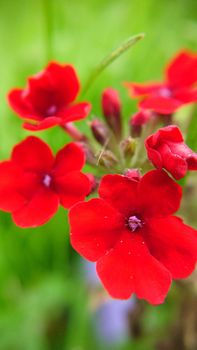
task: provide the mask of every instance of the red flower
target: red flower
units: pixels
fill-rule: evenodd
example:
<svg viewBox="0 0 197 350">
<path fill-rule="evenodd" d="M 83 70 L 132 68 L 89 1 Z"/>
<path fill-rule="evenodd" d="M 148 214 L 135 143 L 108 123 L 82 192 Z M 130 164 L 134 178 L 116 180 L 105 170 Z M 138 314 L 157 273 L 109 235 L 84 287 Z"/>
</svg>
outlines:
<svg viewBox="0 0 197 350">
<path fill-rule="evenodd" d="M 64 125 L 69 122 L 85 118 L 89 113 L 91 105 L 86 102 L 78 103 L 74 102 L 79 92 L 80 87 L 80 83 L 74 68 L 70 65 L 61 65 L 52 61 L 44 71 L 28 79 L 28 83 L 26 89 L 14 89 L 9 93 L 8 98 L 11 108 L 22 118 L 32 120 L 34 123 L 25 122 L 23 126 L 26 129 L 35 131 L 49 128 L 56 125 Z"/>
<path fill-rule="evenodd" d="M 185 104 L 197 101 L 197 89 L 193 87 L 197 82 L 197 55 L 192 53 L 188 51 L 182 51 L 174 58 L 166 68 L 165 73 L 164 82 L 159 83 L 155 82 L 146 84 L 126 83 L 126 85 L 129 89 L 132 97 L 143 97 L 140 103 L 140 107 L 153 110 L 161 114 L 170 114 L 176 111 L 180 107 Z"/>
<path fill-rule="evenodd" d="M 103 177 L 99 190 L 100 198 L 77 204 L 71 208 L 69 215 L 71 228 L 71 243 L 75 250 L 90 261 L 97 261 L 97 272 L 105 287 L 113 298 L 128 299 L 133 292 L 140 298 L 144 299 L 153 304 L 158 304 L 163 302 L 171 284 L 171 280 L 184 278 L 191 274 L 195 266 L 197 255 L 197 242 L 196 231 L 183 223 L 181 219 L 172 215 L 179 207 L 181 196 L 181 187 L 177 184 L 163 171 L 155 170 L 149 172 L 138 181 L 133 181 L 126 176 L 118 175 L 107 175 Z"/>
<path fill-rule="evenodd" d="M 57 153 L 56 157 L 54 157 L 48 145 L 38 138 L 30 136 L 13 148 L 11 160 L 0 162 L 0 209 L 4 211 L 11 212 L 14 222 L 21 227 L 33 227 L 41 225 L 45 223 L 54 215 L 58 208 L 59 204 L 66 208 L 85 198 L 86 194 L 90 193 L 90 184 L 88 178 L 83 174 L 80 171 L 84 164 L 84 153 L 78 146 L 73 143 L 67 145 Z"/>
<path fill-rule="evenodd" d="M 188 170 L 197 170 L 197 154 L 190 149 L 184 142 L 181 132 L 177 126 L 173 125 L 159 129 L 155 134 L 149 136 L 145 141 L 148 157 L 156 167 L 156 168 L 160 169 L 164 168 L 171 173 L 174 178 L 178 180 L 185 176 Z"/>
</svg>

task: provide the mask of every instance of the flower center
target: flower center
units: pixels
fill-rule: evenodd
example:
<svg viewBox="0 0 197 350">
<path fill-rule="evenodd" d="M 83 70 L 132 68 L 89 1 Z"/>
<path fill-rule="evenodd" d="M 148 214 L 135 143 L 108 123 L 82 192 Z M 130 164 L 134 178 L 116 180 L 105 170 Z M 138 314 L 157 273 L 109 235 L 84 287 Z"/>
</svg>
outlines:
<svg viewBox="0 0 197 350">
<path fill-rule="evenodd" d="M 53 178 L 49 175 L 48 174 L 44 175 L 44 176 L 42 181 L 44 185 L 44 186 L 49 187 L 50 187 L 52 179 Z"/>
<path fill-rule="evenodd" d="M 162 87 L 161 89 L 160 87 L 159 94 L 160 96 L 166 98 L 170 98 L 172 95 L 172 93 L 170 89 L 166 87 Z"/>
<path fill-rule="evenodd" d="M 50 106 L 46 111 L 46 115 L 47 117 L 54 116 L 56 113 L 58 109 L 56 105 L 54 104 Z"/>
<path fill-rule="evenodd" d="M 137 229 L 142 228 L 143 224 L 142 220 L 140 220 L 137 216 L 133 215 L 134 216 L 130 216 L 128 220 L 128 226 L 132 232 L 135 232 Z"/>
</svg>

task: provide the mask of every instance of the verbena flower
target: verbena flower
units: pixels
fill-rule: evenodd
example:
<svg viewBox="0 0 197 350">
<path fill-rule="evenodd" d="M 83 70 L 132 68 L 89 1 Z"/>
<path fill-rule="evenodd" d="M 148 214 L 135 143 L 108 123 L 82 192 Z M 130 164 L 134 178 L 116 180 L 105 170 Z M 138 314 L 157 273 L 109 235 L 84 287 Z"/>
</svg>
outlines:
<svg viewBox="0 0 197 350">
<path fill-rule="evenodd" d="M 166 68 L 164 74 L 164 82 L 152 82 L 145 84 L 140 84 L 129 82 L 125 84 L 129 89 L 129 91 L 132 97 L 141 97 L 140 106 L 141 108 L 150 109 L 158 113 L 163 114 L 169 114 L 173 113 L 180 107 L 185 104 L 197 101 L 197 88 L 194 86 L 197 82 L 197 55 L 192 53 L 188 51 L 182 51 L 175 56 Z"/>
<path fill-rule="evenodd" d="M 182 220 L 172 214 L 178 210 L 181 198 L 181 187 L 177 184 L 163 171 L 155 170 L 149 172 L 137 181 L 122 175 L 107 175 L 103 177 L 99 189 L 100 198 L 77 204 L 71 208 L 69 215 L 71 230 L 71 244 L 76 251 L 88 260 L 97 262 L 97 272 L 103 284 L 113 298 L 127 299 L 134 293 L 140 298 L 147 300 L 150 304 L 159 304 L 163 302 L 170 287 L 172 279 L 179 279 L 184 278 L 191 274 L 195 266 L 197 255 L 197 240 L 196 231 L 183 223 Z"/>
<path fill-rule="evenodd" d="M 145 143 L 147 151 L 148 157 L 155 166 L 159 169 L 165 168 L 166 170 L 170 172 L 175 179 L 180 179 L 185 176 L 188 170 L 197 170 L 197 153 L 193 152 L 184 142 L 181 132 L 178 127 L 174 125 L 172 125 L 159 129 L 155 134 L 151 135 L 146 139 Z"/>
<path fill-rule="evenodd" d="M 0 209 L 4 211 L 11 212 L 15 224 L 21 227 L 33 227 L 41 225 L 45 223 L 54 215 L 58 208 L 59 204 L 66 208 L 85 198 L 90 191 L 90 183 L 88 178 L 80 172 L 84 164 L 85 160 L 84 153 L 78 146 L 73 143 L 68 144 L 57 153 L 56 157 L 54 157 L 51 150 L 48 145 L 38 138 L 31 136 L 26 139 L 14 147 L 10 160 L 1 162 L 0 165 Z"/>
<path fill-rule="evenodd" d="M 85 118 L 90 111 L 91 105 L 87 102 L 78 103 L 76 100 L 80 87 L 80 83 L 75 70 L 73 66 L 69 65 L 61 65 L 52 61 L 43 71 L 36 75 L 29 78 L 28 83 L 25 89 L 15 89 L 11 90 L 8 96 L 9 103 L 12 108 L 21 118 L 29 120 L 30 121 L 24 123 L 23 127 L 29 130 L 36 131 L 49 128 L 56 125 L 60 125 L 64 126 L 66 123 Z"/>
</svg>

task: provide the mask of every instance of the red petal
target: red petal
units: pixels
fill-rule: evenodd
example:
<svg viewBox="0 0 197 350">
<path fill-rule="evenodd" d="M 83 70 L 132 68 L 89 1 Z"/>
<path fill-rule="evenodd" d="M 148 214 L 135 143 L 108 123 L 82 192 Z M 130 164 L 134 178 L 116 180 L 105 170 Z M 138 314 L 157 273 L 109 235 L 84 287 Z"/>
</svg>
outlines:
<svg viewBox="0 0 197 350">
<path fill-rule="evenodd" d="M 25 199 L 23 195 L 24 194 L 19 193 L 17 189 L 17 186 L 22 176 L 22 172 L 20 168 L 16 165 L 13 163 L 9 161 L 5 161 L 5 162 L 0 163 L 0 209 L 6 211 L 10 212 L 19 208 L 25 203 Z"/>
<path fill-rule="evenodd" d="M 73 66 L 71 65 L 61 65 L 55 62 L 51 62 L 46 69 L 46 72 L 49 76 L 54 86 L 60 90 L 61 95 L 63 95 L 65 103 L 66 104 L 68 104 L 75 100 L 79 92 L 80 87 L 80 83 L 76 72 Z"/>
<path fill-rule="evenodd" d="M 8 95 L 8 100 L 9 104 L 14 111 L 16 112 L 19 117 L 27 119 L 31 119 L 37 121 L 41 120 L 41 119 L 40 115 L 35 112 L 32 108 L 32 105 L 29 103 L 23 98 L 24 90 L 20 89 L 14 89 L 10 91 Z"/>
<path fill-rule="evenodd" d="M 181 132 L 179 128 L 175 125 L 170 125 L 159 129 L 157 133 L 155 135 L 155 144 L 158 140 L 159 142 L 161 137 L 162 139 L 163 140 L 175 142 L 181 142 L 183 141 L 183 137 Z"/>
<path fill-rule="evenodd" d="M 157 169 L 161 170 L 163 166 L 162 158 L 159 152 L 155 149 L 150 146 L 151 136 L 147 139 L 146 138 L 145 144 L 147 152 L 147 153 L 149 159 Z"/>
<path fill-rule="evenodd" d="M 163 85 L 164 84 L 159 83 L 151 82 L 147 84 L 140 84 L 127 82 L 123 84 L 129 89 L 129 90 L 131 97 L 135 97 L 147 95 L 157 92 Z"/>
<path fill-rule="evenodd" d="M 139 184 L 139 195 L 140 205 L 141 209 L 146 217 L 152 216 L 157 217 L 164 217 L 171 214 L 175 212 L 179 209 L 182 193 L 181 187 L 168 176 L 164 171 L 156 170 L 152 170 L 145 174 L 142 178 Z"/>
<path fill-rule="evenodd" d="M 78 171 L 72 171 L 74 172 L 70 172 L 64 176 L 58 177 L 54 179 L 55 187 L 56 190 L 59 195 L 60 201 L 62 205 L 66 208 L 70 208 L 73 205 L 80 201 L 83 201 L 90 191 L 90 182 L 88 178 L 83 174 Z"/>
<path fill-rule="evenodd" d="M 174 97 L 184 103 L 188 103 L 195 102 L 197 101 L 197 89 L 191 90 L 190 91 L 187 87 L 186 89 L 182 89 L 177 91 L 174 93 Z"/>
<path fill-rule="evenodd" d="M 168 144 L 162 144 L 159 148 L 159 152 L 161 153 L 162 157 L 163 163 L 162 167 L 166 169 L 174 178 L 178 180 L 182 178 L 186 175 L 188 169 L 188 165 L 186 159 L 180 155 L 172 152 Z"/>
<path fill-rule="evenodd" d="M 42 140 L 38 138 L 33 136 L 29 136 L 23 141 L 14 147 L 12 154 L 12 160 L 13 162 L 26 170 L 40 171 L 50 171 L 54 161 L 54 158 L 50 149 L 47 144 L 42 141 Z"/>
<path fill-rule="evenodd" d="M 127 216 L 132 213 L 136 211 L 138 207 L 138 197 L 137 192 L 138 186 L 138 182 L 133 181 L 126 176 L 118 175 L 105 175 L 102 179 L 99 189 L 99 195 L 113 207 L 121 213 Z"/>
<path fill-rule="evenodd" d="M 67 108 L 63 109 L 58 112 L 58 117 L 63 119 L 62 120 L 61 123 L 63 124 L 74 121 L 86 118 L 90 111 L 91 107 L 90 103 L 86 102 L 82 102 L 77 104 L 76 104 Z"/>
<path fill-rule="evenodd" d="M 42 120 L 37 124 L 33 124 L 26 122 L 23 124 L 23 128 L 27 130 L 34 131 L 39 131 L 50 128 L 57 125 L 60 125 L 62 122 L 61 118 L 55 117 L 56 116 L 52 117 L 47 117 L 47 118 Z"/>
<path fill-rule="evenodd" d="M 55 213 L 58 209 L 59 201 L 57 194 L 50 190 L 45 188 L 40 188 L 26 205 L 16 211 L 12 214 L 14 222 L 17 226 L 25 228 L 30 227 L 36 227 L 42 225 L 51 219 L 51 218 Z"/>
<path fill-rule="evenodd" d="M 119 237 L 121 233 L 122 227 L 124 227 L 124 218 L 120 214 L 104 201 L 101 199 L 94 199 L 83 203 L 79 203 L 72 208 L 69 213 L 69 217 L 71 228 L 71 243 L 74 249 L 80 254 L 87 259 L 92 261 L 96 261 L 104 254 L 112 248 Z"/>
<path fill-rule="evenodd" d="M 197 79 L 197 55 L 192 53 L 188 51 L 183 51 L 174 57 L 174 58 L 170 63 L 166 69 L 166 75 L 169 82 L 171 86 L 175 87 L 179 87 L 190 86 L 195 83 L 196 83 Z"/>
<path fill-rule="evenodd" d="M 146 241 L 152 255 L 158 259 L 171 273 L 173 278 L 177 279 L 181 278 L 185 278 L 191 274 L 195 267 L 196 262 L 197 258 L 197 231 L 184 224 L 179 218 L 175 217 L 170 217 L 163 219 L 152 219 L 149 223 L 149 227 L 145 233 L 144 238 Z"/>
<path fill-rule="evenodd" d="M 173 113 L 183 104 L 182 102 L 178 100 L 173 98 L 157 97 L 149 97 L 139 103 L 141 104 L 139 104 L 141 108 L 154 110 L 156 112 L 162 114 L 169 114 Z"/>
<path fill-rule="evenodd" d="M 187 159 L 187 163 L 189 171 L 190 170 L 197 170 L 197 153 L 193 152 L 193 154 L 191 154 Z"/>
<path fill-rule="evenodd" d="M 66 174 L 67 172 L 81 170 L 85 163 L 85 155 L 82 149 L 74 143 L 69 143 L 58 152 L 56 156 L 54 167 L 55 176 L 61 176 Z"/>
<path fill-rule="evenodd" d="M 123 233 L 115 247 L 107 254 L 97 261 L 97 271 L 99 276 L 105 287 L 113 298 L 128 299 L 134 291 L 138 297 L 146 300 L 152 304 L 159 304 L 163 302 L 171 283 L 171 278 L 170 274 L 165 267 L 150 254 L 144 241 L 139 234 Z"/>
</svg>

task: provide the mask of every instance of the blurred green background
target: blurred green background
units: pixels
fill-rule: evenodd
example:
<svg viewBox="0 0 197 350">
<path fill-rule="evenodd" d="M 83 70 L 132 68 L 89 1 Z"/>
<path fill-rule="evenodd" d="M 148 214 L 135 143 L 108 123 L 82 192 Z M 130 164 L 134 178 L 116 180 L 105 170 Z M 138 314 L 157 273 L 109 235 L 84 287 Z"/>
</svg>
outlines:
<svg viewBox="0 0 197 350">
<path fill-rule="evenodd" d="M 9 108 L 6 101 L 6 94 L 12 87 L 25 85 L 26 77 L 39 71 L 52 59 L 62 62 L 72 63 L 76 68 L 83 84 L 92 70 L 102 58 L 129 36 L 143 32 L 147 36 L 104 71 L 89 91 L 85 98 L 92 102 L 94 115 L 101 115 L 100 94 L 105 87 L 112 86 L 120 91 L 124 107 L 125 122 L 135 110 L 136 102 L 128 99 L 127 92 L 122 86 L 122 82 L 130 80 L 142 82 L 161 78 L 163 67 L 173 54 L 182 48 L 197 49 L 196 35 L 197 31 L 197 0 L 102 0 L 0 0 L 0 41 L 1 45 L 0 62 L 0 116 L 1 120 L 0 137 L 0 159 L 8 157 L 13 145 L 26 137 L 29 133 L 21 128 L 21 121 Z M 59 350 L 63 349 L 76 350 L 108 349 L 111 345 L 105 344 L 104 340 L 97 338 L 93 323 L 94 314 L 90 299 L 94 298 L 94 294 L 89 290 L 79 269 L 80 262 L 69 246 L 67 216 L 64 210 L 60 209 L 57 215 L 47 224 L 40 228 L 23 230 L 13 225 L 9 214 L 0 213 L 0 350 Z M 145 306 L 142 328 L 143 332 L 129 341 L 125 339 L 122 345 L 113 345 L 111 349 L 154 349 L 157 338 L 169 336 L 168 323 L 180 315 L 173 297 L 178 294 L 175 286 L 165 304 L 158 307 Z M 69 139 L 61 129 L 54 129 L 38 133 L 56 152 Z M 86 122 L 79 122 L 81 129 L 87 130 Z M 175 350 L 172 348 L 158 347 L 158 349 Z"/>
</svg>

